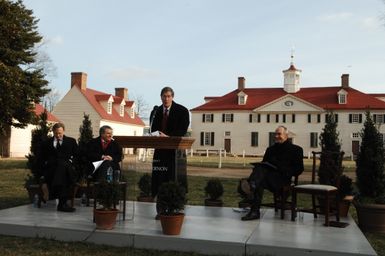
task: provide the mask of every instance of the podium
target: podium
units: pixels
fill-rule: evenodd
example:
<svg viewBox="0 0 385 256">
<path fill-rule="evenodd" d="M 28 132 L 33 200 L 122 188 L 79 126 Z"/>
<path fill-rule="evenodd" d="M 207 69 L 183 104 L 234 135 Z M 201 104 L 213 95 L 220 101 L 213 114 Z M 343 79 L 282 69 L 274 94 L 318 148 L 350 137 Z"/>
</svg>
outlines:
<svg viewBox="0 0 385 256">
<path fill-rule="evenodd" d="M 143 148 L 166 149 L 174 149 L 176 154 L 177 150 L 190 149 L 195 140 L 190 137 L 180 137 L 172 136 L 168 137 L 150 136 L 114 136 L 114 140 L 123 148 Z M 175 173 L 174 178 L 177 183 L 177 154 L 175 156 Z"/>
</svg>

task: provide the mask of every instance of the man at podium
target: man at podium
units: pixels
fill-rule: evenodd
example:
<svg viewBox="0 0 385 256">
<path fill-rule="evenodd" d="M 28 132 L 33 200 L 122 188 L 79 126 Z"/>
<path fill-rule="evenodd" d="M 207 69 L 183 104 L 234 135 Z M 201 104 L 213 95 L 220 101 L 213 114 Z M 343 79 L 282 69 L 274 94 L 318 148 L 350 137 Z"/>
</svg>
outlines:
<svg viewBox="0 0 385 256">
<path fill-rule="evenodd" d="M 159 136 L 167 137 L 170 136 L 185 136 L 189 125 L 189 112 L 187 108 L 173 101 L 174 95 L 173 89 L 169 87 L 164 87 L 161 91 L 161 97 L 162 105 L 157 108 L 150 119 L 151 125 L 151 132 L 159 131 Z M 155 149 L 153 158 L 152 175 L 152 195 L 154 198 L 157 196 L 159 187 L 163 182 L 167 182 L 175 179 L 175 158 L 177 154 L 178 162 L 185 161 L 184 168 L 178 168 L 178 182 L 184 186 L 187 192 L 186 161 L 186 155 L 184 150 L 179 150 L 175 153 L 175 149 Z"/>
</svg>

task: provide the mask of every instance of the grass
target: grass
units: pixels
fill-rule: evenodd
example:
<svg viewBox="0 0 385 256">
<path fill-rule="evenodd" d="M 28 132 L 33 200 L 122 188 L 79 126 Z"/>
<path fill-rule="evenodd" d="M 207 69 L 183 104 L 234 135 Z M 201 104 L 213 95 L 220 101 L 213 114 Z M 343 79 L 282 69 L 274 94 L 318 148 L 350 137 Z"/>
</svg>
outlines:
<svg viewBox="0 0 385 256">
<path fill-rule="evenodd" d="M 0 236 L 0 247 L 1 255 L 90 255 L 94 256 L 103 255 L 135 255 L 139 256 L 146 255 L 158 255 L 199 256 L 203 254 L 177 252 L 161 252 L 154 250 L 149 250 L 96 245 L 87 243 L 77 242 L 62 242 L 41 238 L 25 238 L 6 236 Z M 25 164 L 7 160 L 0 160 L 0 209 L 8 208 L 29 203 L 28 196 L 23 186 L 25 178 L 29 171 L 19 166 L 25 166 Z M 189 176 L 188 179 L 189 185 L 188 204 L 193 205 L 202 205 L 205 198 L 204 187 L 209 178 L 205 177 Z M 225 192 L 222 198 L 224 202 L 224 206 L 232 207 L 236 207 L 239 200 L 238 194 L 236 192 L 238 180 L 229 178 L 220 178 L 223 184 Z M 365 235 L 379 256 L 385 256 L 385 234 L 365 233 Z M 134 171 L 125 172 L 129 185 L 128 197 L 131 201 L 139 194 L 139 190 L 136 184 L 142 174 Z M 309 206 L 310 202 L 309 198 L 298 198 L 300 206 Z M 271 201 L 272 196 L 270 192 L 265 192 L 264 201 Z M 350 214 L 356 219 L 356 213 L 354 207 L 350 207 Z"/>
</svg>

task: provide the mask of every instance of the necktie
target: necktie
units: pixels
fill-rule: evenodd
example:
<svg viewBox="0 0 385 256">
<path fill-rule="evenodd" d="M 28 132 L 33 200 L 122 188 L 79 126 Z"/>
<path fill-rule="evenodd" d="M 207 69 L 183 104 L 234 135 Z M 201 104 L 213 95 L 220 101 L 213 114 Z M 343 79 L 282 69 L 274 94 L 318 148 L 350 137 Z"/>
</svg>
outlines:
<svg viewBox="0 0 385 256">
<path fill-rule="evenodd" d="M 168 113 L 168 109 L 165 109 L 164 114 L 163 112 L 162 124 L 162 128 L 161 126 L 162 130 L 161 131 L 165 133 L 167 128 Z"/>
<path fill-rule="evenodd" d="M 59 149 L 61 146 L 62 141 L 61 140 L 57 140 L 56 149 Z"/>
</svg>

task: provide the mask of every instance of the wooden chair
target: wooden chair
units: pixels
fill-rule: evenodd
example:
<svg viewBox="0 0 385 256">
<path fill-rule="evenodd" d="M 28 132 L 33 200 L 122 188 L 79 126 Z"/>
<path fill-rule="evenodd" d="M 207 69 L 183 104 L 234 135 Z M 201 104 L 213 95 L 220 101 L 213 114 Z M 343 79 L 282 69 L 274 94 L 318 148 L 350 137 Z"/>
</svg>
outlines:
<svg viewBox="0 0 385 256">
<path fill-rule="evenodd" d="M 261 206 L 271 207 L 275 208 L 274 209 L 276 213 L 280 208 L 280 218 L 284 220 L 285 210 L 290 210 L 293 202 L 288 200 L 292 193 L 293 188 L 298 184 L 298 176 L 293 176 L 290 184 L 283 186 L 281 190 L 275 193 L 273 193 L 273 203 L 262 203 Z"/>
<path fill-rule="evenodd" d="M 296 212 L 300 210 L 297 209 L 297 195 L 301 193 L 302 194 L 310 194 L 312 197 L 312 209 L 302 209 L 299 211 L 313 213 L 315 219 L 317 218 L 317 214 L 325 214 L 325 227 L 330 225 L 329 219 L 330 215 L 335 215 L 338 223 L 339 221 L 339 216 L 338 193 L 338 188 L 330 185 L 326 185 L 316 184 L 316 174 L 319 168 L 317 168 L 317 156 L 321 156 L 322 152 L 316 152 L 312 151 L 313 156 L 312 179 L 310 184 L 297 185 L 293 187 L 292 194 L 291 216 L 291 220 L 295 221 L 296 216 Z M 324 205 L 316 204 L 316 197 L 324 198 Z M 332 154 L 340 154 L 339 158 L 341 162 L 343 157 L 344 152 L 332 152 Z M 333 201 L 335 203 L 335 207 L 332 210 L 331 205 Z"/>
</svg>

